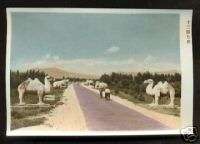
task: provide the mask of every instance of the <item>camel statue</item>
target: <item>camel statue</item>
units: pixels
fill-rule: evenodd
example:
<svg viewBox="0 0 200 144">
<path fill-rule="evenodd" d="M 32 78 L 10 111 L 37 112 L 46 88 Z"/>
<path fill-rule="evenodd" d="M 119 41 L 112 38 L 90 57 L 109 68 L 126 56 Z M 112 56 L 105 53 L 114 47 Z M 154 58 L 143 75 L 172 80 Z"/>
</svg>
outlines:
<svg viewBox="0 0 200 144">
<path fill-rule="evenodd" d="M 106 83 L 98 81 L 96 81 L 95 84 L 94 88 L 99 89 L 104 89 L 108 87 L 108 85 Z"/>
<path fill-rule="evenodd" d="M 84 83 L 84 85 L 91 87 L 93 87 L 94 83 L 94 81 L 92 80 L 86 80 Z"/>
<path fill-rule="evenodd" d="M 44 79 L 45 84 L 41 83 L 38 78 L 36 78 L 33 80 L 30 78 L 29 78 L 21 83 L 18 87 L 19 99 L 20 100 L 19 105 L 25 105 L 25 102 L 23 102 L 23 98 L 24 94 L 26 91 L 30 91 L 37 92 L 38 98 L 39 96 L 39 100 L 38 104 L 43 104 L 42 100 L 43 96 L 45 93 L 49 93 L 51 89 L 51 85 L 49 79 L 51 78 L 48 76 L 47 75 Z"/>
<path fill-rule="evenodd" d="M 146 93 L 149 95 L 151 95 L 155 97 L 155 99 L 154 103 L 150 104 L 153 106 L 158 106 L 158 100 L 160 96 L 161 92 L 163 94 L 165 94 L 169 93 L 170 97 L 170 103 L 167 105 L 170 107 L 174 107 L 175 91 L 175 90 L 166 80 L 163 84 L 161 81 L 159 82 L 153 87 L 154 81 L 151 79 L 147 79 L 149 80 L 145 80 L 144 83 L 148 84 L 146 88 Z"/>
<path fill-rule="evenodd" d="M 69 81 L 69 79 L 65 80 L 64 78 L 64 80 L 56 81 L 53 83 L 53 87 L 56 88 L 61 88 L 66 86 Z"/>
<path fill-rule="evenodd" d="M 96 81 L 95 84 L 94 88 L 98 89 L 99 87 L 99 85 L 100 81 Z"/>
<path fill-rule="evenodd" d="M 107 83 L 101 82 L 100 81 L 97 87 L 100 89 L 104 89 L 108 87 Z"/>
</svg>

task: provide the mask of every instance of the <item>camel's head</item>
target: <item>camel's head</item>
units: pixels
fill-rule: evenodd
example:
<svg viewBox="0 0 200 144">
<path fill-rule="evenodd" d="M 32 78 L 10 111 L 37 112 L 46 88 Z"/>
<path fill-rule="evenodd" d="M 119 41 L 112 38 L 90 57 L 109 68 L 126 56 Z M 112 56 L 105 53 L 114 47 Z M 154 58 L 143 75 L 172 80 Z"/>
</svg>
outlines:
<svg viewBox="0 0 200 144">
<path fill-rule="evenodd" d="M 50 76 L 46 75 L 45 77 L 46 79 L 50 79 Z"/>
<path fill-rule="evenodd" d="M 66 85 L 69 81 L 69 79 L 64 79 L 63 81 Z"/>
<path fill-rule="evenodd" d="M 154 82 L 152 79 L 148 79 L 144 81 L 144 84 L 149 84 Z"/>
<path fill-rule="evenodd" d="M 46 78 L 45 79 L 49 81 L 52 81 L 52 78 L 48 75 L 44 77 Z"/>
<path fill-rule="evenodd" d="M 30 78 L 29 78 L 25 81 L 30 82 L 33 80 Z"/>
</svg>

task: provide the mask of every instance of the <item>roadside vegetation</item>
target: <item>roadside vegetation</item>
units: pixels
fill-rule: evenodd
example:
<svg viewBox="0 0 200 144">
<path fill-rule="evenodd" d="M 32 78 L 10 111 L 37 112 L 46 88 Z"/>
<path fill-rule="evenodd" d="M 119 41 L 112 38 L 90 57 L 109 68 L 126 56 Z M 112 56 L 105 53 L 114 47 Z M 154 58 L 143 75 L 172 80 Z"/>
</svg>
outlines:
<svg viewBox="0 0 200 144">
<path fill-rule="evenodd" d="M 43 72 L 32 70 L 28 70 L 30 71 L 22 72 L 17 71 L 13 72 L 12 70 L 11 75 L 10 83 L 11 85 L 10 93 L 11 109 L 11 129 L 15 129 L 23 127 L 32 126 L 42 124 L 45 120 L 45 114 L 47 114 L 51 111 L 50 110 L 54 108 L 57 102 L 61 99 L 63 92 L 64 89 L 52 89 L 51 93 L 49 94 L 55 95 L 55 101 L 44 101 L 44 103 L 49 104 L 49 106 L 43 107 L 36 106 L 32 107 L 17 107 L 17 105 L 19 102 L 18 93 L 17 88 L 19 84 L 25 80 L 30 77 L 31 79 L 38 78 L 43 84 L 44 82 L 45 73 Z M 28 104 L 37 104 L 38 102 L 38 97 L 36 92 L 27 92 L 29 93 L 25 93 L 24 98 L 25 103 Z"/>
<path fill-rule="evenodd" d="M 180 110 L 181 88 L 181 76 L 179 73 L 171 74 L 154 74 L 147 72 L 143 73 L 137 73 L 136 75 L 121 73 L 103 74 L 98 80 L 102 81 L 108 84 L 112 94 L 128 100 L 136 104 L 149 109 L 162 113 L 178 116 L 180 116 Z M 33 107 L 16 107 L 19 102 L 17 88 L 19 84 L 28 78 L 33 78 L 31 79 L 38 78 L 43 84 L 44 82 L 45 73 L 40 71 L 33 70 L 29 70 L 25 72 L 11 71 L 10 80 L 11 87 L 10 91 L 11 109 L 11 129 L 15 129 L 23 127 L 32 126 L 42 124 L 45 120 L 45 114 L 47 114 L 54 108 L 56 104 L 62 98 L 63 90 L 66 88 L 60 89 L 52 89 L 50 94 L 55 95 L 55 101 L 43 101 L 47 104 L 50 104 L 50 106 L 44 107 L 35 106 Z M 153 97 L 146 94 L 145 90 L 147 85 L 143 84 L 144 80 L 152 78 L 155 84 L 160 81 L 167 81 L 174 87 L 176 92 L 175 98 L 175 102 L 176 108 L 150 107 L 148 104 L 152 103 Z M 24 100 L 27 104 L 36 104 L 38 101 L 38 97 L 36 93 L 32 92 L 27 92 L 29 93 L 25 93 Z M 159 100 L 159 104 L 169 104 L 169 95 L 166 96 L 161 96 Z M 74 78 L 67 78 L 72 82 L 81 82 L 86 81 L 86 79 Z M 61 79 L 56 79 L 59 80 Z"/>
<path fill-rule="evenodd" d="M 128 100 L 132 102 L 148 109 L 151 109 L 158 112 L 178 116 L 180 116 L 180 109 L 181 89 L 181 76 L 179 73 L 171 74 L 156 74 L 158 73 L 153 74 L 149 72 L 144 72 L 146 73 L 138 73 L 134 76 L 131 74 L 113 73 L 109 75 L 105 74 L 100 77 L 100 81 L 102 81 L 108 84 L 109 88 L 111 89 L 111 93 L 115 95 Z M 153 99 L 153 97 L 146 94 L 145 89 L 146 91 L 146 86 L 143 82 L 148 79 L 152 79 L 154 80 L 154 84 L 156 84 L 160 81 L 165 82 L 163 81 L 168 81 L 174 88 L 176 93 L 175 98 L 175 103 L 176 107 L 174 108 L 167 108 L 161 107 L 153 108 L 148 105 L 148 104 L 152 103 Z M 170 100 L 168 95 L 162 95 L 159 99 L 159 104 L 168 104 Z"/>
</svg>

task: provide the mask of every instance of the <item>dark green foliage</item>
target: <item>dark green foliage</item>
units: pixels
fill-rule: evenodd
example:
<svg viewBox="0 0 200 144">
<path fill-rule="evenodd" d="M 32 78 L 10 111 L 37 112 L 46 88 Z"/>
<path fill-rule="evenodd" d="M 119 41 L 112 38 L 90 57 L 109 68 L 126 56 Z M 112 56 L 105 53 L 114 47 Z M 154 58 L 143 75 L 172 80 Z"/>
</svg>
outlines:
<svg viewBox="0 0 200 144">
<path fill-rule="evenodd" d="M 68 78 L 70 82 L 83 82 L 87 80 L 84 78 Z"/>
<path fill-rule="evenodd" d="M 108 84 L 108 86 L 112 89 L 114 94 L 119 94 L 119 92 L 122 92 L 129 95 L 135 99 L 139 100 L 140 102 L 144 101 L 143 102 L 149 103 L 154 99 L 149 96 L 146 95 L 145 90 L 147 85 L 143 84 L 144 80 L 151 79 L 155 80 L 154 81 L 154 84 L 157 84 L 157 82 L 162 81 L 162 82 L 167 81 L 175 88 L 176 96 L 180 98 L 181 96 L 181 76 L 179 73 L 171 74 L 156 74 L 158 73 L 153 74 L 149 72 L 144 72 L 146 73 L 136 73 L 138 74 L 134 76 L 131 74 L 113 73 L 109 75 L 108 74 L 104 74 L 100 77 L 100 81 L 102 81 Z M 163 97 L 163 99 L 161 99 L 161 103 L 163 103 L 169 101 L 167 98 Z M 178 106 L 180 103 L 179 101 Z"/>
<path fill-rule="evenodd" d="M 56 78 L 55 81 L 64 80 L 62 79 L 67 79 L 71 82 L 82 82 L 87 80 L 84 78 L 78 78 L 64 77 L 64 76 L 61 78 Z"/>
<path fill-rule="evenodd" d="M 27 70 L 26 72 L 12 71 L 10 73 L 10 84 L 11 88 L 17 88 L 18 85 L 22 82 L 29 78 L 33 78 L 31 79 L 38 78 L 43 84 L 44 82 L 45 73 L 38 70 Z"/>
</svg>

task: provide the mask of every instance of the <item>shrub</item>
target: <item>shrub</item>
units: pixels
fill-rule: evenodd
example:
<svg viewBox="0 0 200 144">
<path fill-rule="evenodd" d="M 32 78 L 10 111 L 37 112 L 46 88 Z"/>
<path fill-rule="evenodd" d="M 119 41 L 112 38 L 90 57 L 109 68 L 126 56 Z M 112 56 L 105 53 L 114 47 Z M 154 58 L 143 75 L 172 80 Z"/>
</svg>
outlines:
<svg viewBox="0 0 200 144">
<path fill-rule="evenodd" d="M 11 88 L 17 88 L 19 84 L 29 78 L 33 78 L 31 79 L 38 78 L 41 82 L 45 83 L 44 82 L 45 73 L 38 70 L 37 71 L 35 70 L 27 70 L 26 72 L 12 71 L 10 73 L 10 84 Z"/>
<path fill-rule="evenodd" d="M 146 90 L 146 85 L 143 84 L 144 80 L 152 78 L 155 82 L 156 83 L 160 81 L 165 82 L 163 81 L 168 81 L 175 89 L 176 95 L 174 96 L 179 97 L 181 97 L 181 76 L 179 73 L 171 74 L 156 74 L 158 73 L 153 74 L 149 72 L 144 72 L 146 73 L 138 73 L 134 76 L 130 74 L 114 73 L 109 74 L 111 75 L 105 74 L 104 74 L 100 77 L 100 81 L 107 83 L 110 88 L 113 89 L 115 94 L 119 94 L 119 91 L 121 91 L 125 94 L 128 94 L 136 99 L 149 103 L 152 102 L 153 98 L 153 97 L 146 95 L 145 88 Z M 163 97 L 160 101 L 161 103 L 165 103 L 169 101 L 169 98 L 167 97 Z"/>
</svg>

